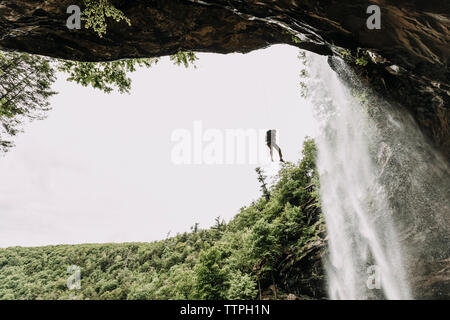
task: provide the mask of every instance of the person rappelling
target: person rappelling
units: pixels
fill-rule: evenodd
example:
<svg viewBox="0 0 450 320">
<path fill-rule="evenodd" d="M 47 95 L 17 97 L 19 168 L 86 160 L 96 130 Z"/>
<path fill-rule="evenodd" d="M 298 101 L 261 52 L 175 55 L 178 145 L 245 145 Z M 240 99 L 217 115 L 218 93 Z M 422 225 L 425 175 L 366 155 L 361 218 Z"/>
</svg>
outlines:
<svg viewBox="0 0 450 320">
<path fill-rule="evenodd" d="M 284 162 L 282 155 L 281 148 L 277 145 L 276 140 L 276 130 L 272 129 L 266 132 L 266 143 L 269 148 L 270 152 L 271 160 L 273 163 L 273 149 L 277 150 L 279 154 L 280 162 Z"/>
</svg>

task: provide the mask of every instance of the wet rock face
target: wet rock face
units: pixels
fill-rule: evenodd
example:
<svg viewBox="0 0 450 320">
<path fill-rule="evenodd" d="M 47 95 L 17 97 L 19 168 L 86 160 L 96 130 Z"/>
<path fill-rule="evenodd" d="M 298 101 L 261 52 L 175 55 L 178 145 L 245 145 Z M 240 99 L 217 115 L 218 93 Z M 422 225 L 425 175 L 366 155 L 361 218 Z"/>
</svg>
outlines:
<svg viewBox="0 0 450 320">
<path fill-rule="evenodd" d="M 62 58 L 88 61 L 100 61 L 136 57 L 151 57 L 172 54 L 180 49 L 221 53 L 246 52 L 275 44 L 286 43 L 321 54 L 331 55 L 348 48 L 353 54 L 360 48 L 369 50 L 377 63 L 364 67 L 355 66 L 367 80 L 367 84 L 374 88 L 384 96 L 398 102 L 407 107 L 428 137 L 449 157 L 450 147 L 450 94 L 449 77 L 450 2 L 438 0 L 373 0 L 369 2 L 361 0 L 247 0 L 110 0 L 131 19 L 131 28 L 124 22 L 110 22 L 107 33 L 102 40 L 91 30 L 68 30 L 65 25 L 68 15 L 65 11 L 70 4 L 82 4 L 81 0 L 3 0 L 0 4 L 0 48 L 4 50 L 16 50 Z M 366 11 L 369 4 L 377 4 L 381 10 L 381 29 L 368 30 L 365 22 L 369 16 Z M 293 41 L 292 34 L 296 34 L 302 42 Z"/>
<path fill-rule="evenodd" d="M 280 262 L 276 277 L 278 285 L 283 292 L 287 292 L 293 294 L 298 299 L 328 299 L 326 280 L 326 272 L 324 268 L 324 260 L 327 256 L 325 235 L 324 235 L 300 250 L 293 248 L 283 256 L 283 260 Z"/>
</svg>

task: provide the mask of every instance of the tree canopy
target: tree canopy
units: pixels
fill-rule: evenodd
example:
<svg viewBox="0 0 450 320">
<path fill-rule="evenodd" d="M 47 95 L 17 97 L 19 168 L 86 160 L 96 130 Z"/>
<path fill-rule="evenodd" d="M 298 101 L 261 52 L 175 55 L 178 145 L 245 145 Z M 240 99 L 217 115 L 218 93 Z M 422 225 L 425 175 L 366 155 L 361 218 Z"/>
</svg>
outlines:
<svg viewBox="0 0 450 320">
<path fill-rule="evenodd" d="M 200 229 L 197 224 L 188 232 L 151 243 L 99 244 L 63 245 L 28 248 L 14 247 L 0 250 L 0 299 L 240 299 L 275 298 L 272 289 L 276 291 L 278 299 L 285 299 L 290 291 L 285 282 L 283 273 L 291 269 L 293 264 L 305 264 L 313 247 L 324 238 L 324 225 L 315 189 L 316 173 L 315 167 L 316 149 L 313 140 L 309 139 L 304 142 L 302 159 L 297 163 L 285 163 L 277 176 L 276 183 L 269 187 L 270 195 L 269 200 L 264 195 L 240 211 L 228 224 L 219 218 L 210 229 Z M 66 284 L 68 276 L 67 269 L 70 265 L 79 266 L 81 271 L 81 290 L 69 290 Z M 299 282 L 295 294 L 301 294 L 307 287 L 299 279 L 302 272 L 294 271 L 289 282 Z M 321 274 L 309 267 L 304 269 L 306 281 L 321 281 Z"/>
</svg>

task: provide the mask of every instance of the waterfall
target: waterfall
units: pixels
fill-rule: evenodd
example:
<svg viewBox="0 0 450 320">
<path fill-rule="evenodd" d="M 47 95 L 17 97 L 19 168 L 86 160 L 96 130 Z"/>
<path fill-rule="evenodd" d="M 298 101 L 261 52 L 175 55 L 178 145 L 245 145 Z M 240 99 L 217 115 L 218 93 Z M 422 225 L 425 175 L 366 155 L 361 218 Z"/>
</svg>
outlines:
<svg viewBox="0 0 450 320">
<path fill-rule="evenodd" d="M 329 255 L 326 266 L 330 299 L 409 299 L 411 296 L 406 277 L 403 256 L 393 218 L 393 210 L 388 200 L 387 191 L 380 180 L 390 155 L 389 146 L 385 145 L 377 130 L 377 123 L 370 117 L 361 100 L 368 97 L 355 97 L 355 93 L 340 80 L 336 72 L 331 69 L 327 62 L 327 58 L 308 54 L 308 98 L 313 106 L 316 117 L 319 121 L 322 133 L 317 139 L 319 153 L 317 162 L 321 187 L 320 197 L 327 227 Z M 350 73 L 343 61 L 333 58 L 336 67 L 346 74 Z M 366 94 L 359 91 L 360 96 Z"/>
<path fill-rule="evenodd" d="M 450 198 L 450 172 L 447 160 L 431 146 L 407 111 L 400 106 L 394 106 L 364 87 L 344 62 L 338 58 L 328 58 L 311 54 L 307 56 L 308 84 L 308 99 L 313 106 L 315 115 L 319 122 L 321 134 L 317 139 L 318 151 L 318 167 L 320 182 L 320 198 L 327 227 L 329 255 L 325 262 L 328 280 L 329 298 L 334 299 L 406 299 L 426 297 L 430 298 L 448 295 L 448 286 L 439 283 L 439 276 L 448 265 L 450 253 L 450 210 L 448 202 Z"/>
</svg>

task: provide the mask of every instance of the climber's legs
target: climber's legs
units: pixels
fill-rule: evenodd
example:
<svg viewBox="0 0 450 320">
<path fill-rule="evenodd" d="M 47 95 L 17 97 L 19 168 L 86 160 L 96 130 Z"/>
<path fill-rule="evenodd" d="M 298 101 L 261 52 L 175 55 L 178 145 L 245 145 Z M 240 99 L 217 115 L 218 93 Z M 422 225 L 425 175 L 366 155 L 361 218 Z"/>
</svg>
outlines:
<svg viewBox="0 0 450 320">
<path fill-rule="evenodd" d="M 284 162 L 282 155 L 281 148 L 275 143 L 273 143 L 272 146 L 277 150 L 279 154 L 280 162 Z M 272 148 L 271 151 L 272 153 Z M 273 162 L 273 159 L 272 160 Z"/>
<path fill-rule="evenodd" d="M 273 163 L 273 151 L 272 146 L 273 145 L 269 144 L 267 145 L 270 151 L 271 162 L 272 161 Z"/>
</svg>

